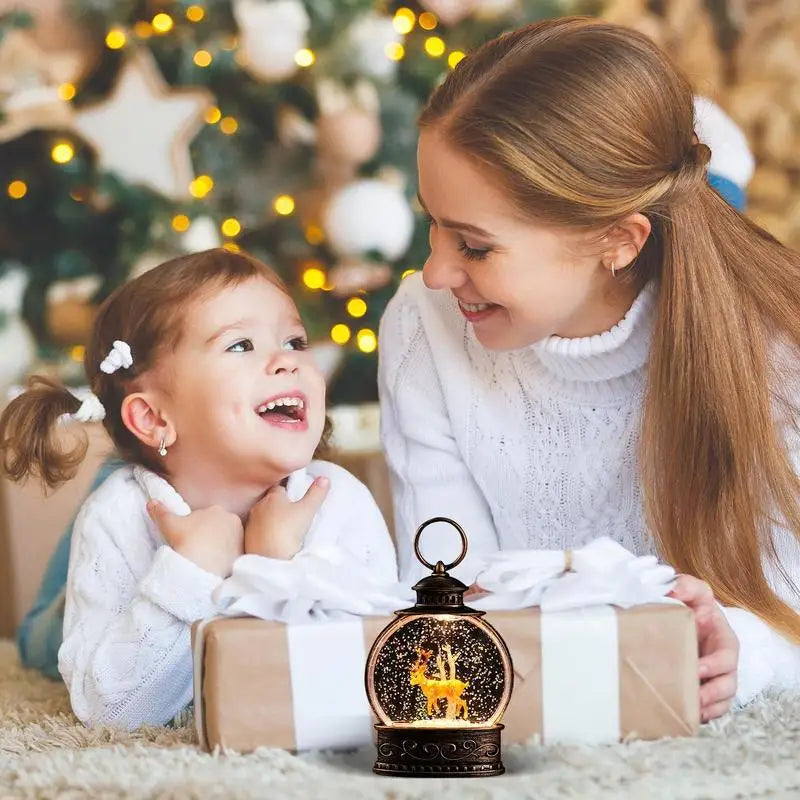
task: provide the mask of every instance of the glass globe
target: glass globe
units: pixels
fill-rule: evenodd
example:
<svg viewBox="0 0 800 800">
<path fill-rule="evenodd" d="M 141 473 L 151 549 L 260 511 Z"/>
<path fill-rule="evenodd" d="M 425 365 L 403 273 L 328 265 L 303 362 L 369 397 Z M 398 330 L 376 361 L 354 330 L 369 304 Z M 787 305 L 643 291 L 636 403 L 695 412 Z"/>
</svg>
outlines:
<svg viewBox="0 0 800 800">
<path fill-rule="evenodd" d="M 513 670 L 510 655 L 499 633 L 482 618 L 484 613 L 465 606 L 462 599 L 467 587 L 446 572 L 462 561 L 467 551 L 467 536 L 461 527 L 449 518 L 439 517 L 426 521 L 418 530 L 414 542 L 416 557 L 433 572 L 414 586 L 418 600 L 413 607 L 395 612 L 396 618 L 378 635 L 368 655 L 365 678 L 369 701 L 380 722 L 376 725 L 378 756 L 373 770 L 380 774 L 416 776 L 455 776 L 498 775 L 504 771 L 500 755 L 500 720 L 510 698 L 513 684 Z M 447 566 L 440 561 L 432 566 L 419 552 L 419 538 L 426 527 L 435 522 L 447 522 L 456 528 L 462 538 L 462 551 L 458 559 Z"/>
</svg>

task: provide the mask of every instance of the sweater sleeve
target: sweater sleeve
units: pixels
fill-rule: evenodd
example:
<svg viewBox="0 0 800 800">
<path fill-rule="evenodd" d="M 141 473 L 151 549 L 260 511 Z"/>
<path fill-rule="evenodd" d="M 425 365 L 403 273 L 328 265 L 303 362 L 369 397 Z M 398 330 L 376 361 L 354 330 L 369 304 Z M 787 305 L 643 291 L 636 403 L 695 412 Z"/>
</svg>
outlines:
<svg viewBox="0 0 800 800">
<path fill-rule="evenodd" d="M 389 471 L 393 498 L 395 530 L 400 580 L 406 584 L 427 573 L 414 556 L 413 541 L 418 526 L 433 516 L 447 516 L 459 523 L 468 534 L 469 548 L 467 558 L 453 570 L 453 575 L 469 585 L 478 573 L 483 556 L 498 549 L 497 533 L 488 505 L 462 457 L 452 430 L 437 370 L 418 309 L 410 302 L 402 285 L 387 307 L 380 325 L 379 391 L 381 410 L 381 437 Z M 451 560 L 458 552 L 458 540 L 454 531 L 434 526 L 422 536 L 421 550 L 430 562 Z M 441 537 L 443 544 L 439 548 L 430 541 L 434 536 Z"/>
<path fill-rule="evenodd" d="M 89 727 L 100 723 L 131 730 L 144 724 L 165 724 L 192 700 L 191 622 L 213 612 L 211 594 L 221 579 L 206 572 L 165 545 L 154 551 L 142 509 L 130 509 L 107 493 L 102 500 L 90 497 L 75 522 L 67 583 L 63 644 L 59 651 L 59 669 L 67 685 L 74 714 Z"/>
<path fill-rule="evenodd" d="M 741 608 L 723 608 L 724 612 L 739 640 L 740 648 L 736 704 L 743 705 L 767 688 L 800 690 L 800 644 L 789 641 L 756 615 Z M 782 526 L 776 526 L 772 535 L 775 558 L 771 554 L 764 558 L 764 571 L 775 593 L 800 615 L 800 543 L 790 530 Z M 782 426 L 789 456 L 796 474 L 800 477 L 800 428 L 790 413 L 789 420 Z M 800 386 L 793 382 L 788 385 Z"/>
</svg>

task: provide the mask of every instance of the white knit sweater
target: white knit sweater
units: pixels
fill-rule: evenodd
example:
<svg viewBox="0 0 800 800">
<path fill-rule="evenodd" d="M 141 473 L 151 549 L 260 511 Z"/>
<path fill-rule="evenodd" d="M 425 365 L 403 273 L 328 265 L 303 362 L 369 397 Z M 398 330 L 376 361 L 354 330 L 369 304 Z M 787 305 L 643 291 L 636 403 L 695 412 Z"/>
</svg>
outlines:
<svg viewBox="0 0 800 800">
<path fill-rule="evenodd" d="M 193 692 L 190 628 L 193 621 L 215 613 L 211 595 L 222 579 L 202 569 L 169 547 L 145 510 L 149 498 L 160 500 L 173 514 L 190 514 L 189 506 L 166 480 L 140 467 L 125 466 L 114 473 L 84 502 L 73 529 L 66 595 L 63 643 L 59 651 L 59 669 L 69 690 L 73 712 L 86 725 L 102 724 L 131 729 L 143 724 L 165 724 L 191 701 Z M 292 473 L 287 484 L 287 496 L 294 502 L 304 495 L 314 478 L 322 474 L 330 477 L 330 489 L 306 537 L 303 548 L 334 544 L 347 550 L 357 562 L 371 567 L 377 581 L 396 581 L 395 553 L 383 518 L 368 489 L 346 470 L 325 461 L 313 461 L 308 468 Z"/>
<path fill-rule="evenodd" d="M 413 553 L 412 539 L 418 525 L 432 516 L 451 516 L 465 528 L 469 538 L 469 556 L 452 573 L 468 584 L 474 580 L 484 555 L 500 548 L 573 549 L 606 534 L 639 556 L 655 552 L 646 526 L 637 470 L 637 445 L 644 388 L 644 367 L 649 352 L 656 296 L 655 284 L 646 287 L 617 326 L 599 335 L 572 340 L 552 337 L 527 348 L 502 352 L 488 350 L 480 344 L 449 291 L 428 291 L 418 273 L 403 281 L 381 322 L 379 375 L 382 439 L 391 474 L 400 575 L 405 582 L 424 574 Z M 725 609 L 741 643 L 738 700 L 743 703 L 769 684 L 800 687 L 800 648 L 788 643 L 752 614 L 738 609 Z M 437 526 L 423 536 L 422 550 L 429 561 L 454 555 L 459 548 L 454 531 Z M 775 532 L 776 545 L 787 573 L 800 585 L 800 547 L 784 530 Z M 799 600 L 774 570 L 769 570 L 776 590 L 796 607 Z M 800 441 L 789 442 L 800 471 Z"/>
</svg>

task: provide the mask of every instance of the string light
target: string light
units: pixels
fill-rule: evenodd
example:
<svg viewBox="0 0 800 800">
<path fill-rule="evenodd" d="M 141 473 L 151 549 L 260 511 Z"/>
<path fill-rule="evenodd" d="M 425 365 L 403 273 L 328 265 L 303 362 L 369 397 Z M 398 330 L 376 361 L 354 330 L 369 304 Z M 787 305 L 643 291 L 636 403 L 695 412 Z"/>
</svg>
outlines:
<svg viewBox="0 0 800 800">
<path fill-rule="evenodd" d="M 194 179 L 190 184 L 189 190 L 192 196 L 199 199 L 204 197 L 213 189 L 214 183 L 213 179 L 207 175 L 201 175 Z"/>
<path fill-rule="evenodd" d="M 430 36 L 425 40 L 424 47 L 427 54 L 432 57 L 439 57 L 444 54 L 446 47 L 444 42 L 439 36 Z"/>
<path fill-rule="evenodd" d="M 21 180 L 15 180 L 8 184 L 7 191 L 9 196 L 13 199 L 20 199 L 27 194 L 27 186 L 25 182 Z"/>
<path fill-rule="evenodd" d="M 196 23 L 201 21 L 205 15 L 205 11 L 203 7 L 198 5 L 190 5 L 186 10 L 185 15 L 188 20 Z"/>
<path fill-rule="evenodd" d="M 153 29 L 151 24 L 144 20 L 139 20 L 134 25 L 134 32 L 139 38 L 146 39 L 151 37 L 153 33 Z"/>
<path fill-rule="evenodd" d="M 413 268 L 409 268 L 404 271 L 401 275 L 401 279 L 404 279 L 413 274 L 417 272 L 417 270 Z"/>
<path fill-rule="evenodd" d="M 356 338 L 358 349 L 365 353 L 369 353 L 374 352 L 377 347 L 377 337 L 373 330 L 364 328 L 358 331 Z"/>
<path fill-rule="evenodd" d="M 449 54 L 448 59 L 448 64 L 451 69 L 454 69 L 460 61 L 464 58 L 466 54 L 462 51 L 458 50 L 454 50 Z"/>
<path fill-rule="evenodd" d="M 106 46 L 110 49 L 115 50 L 123 48 L 125 46 L 127 39 L 124 31 L 119 28 L 113 28 L 107 32 L 105 40 Z"/>
<path fill-rule="evenodd" d="M 220 129 L 224 134 L 228 135 L 232 135 L 237 131 L 239 126 L 237 120 L 234 118 L 229 116 L 222 119 L 220 123 Z"/>
<path fill-rule="evenodd" d="M 333 326 L 330 332 L 331 339 L 337 344 L 342 345 L 346 344 L 351 337 L 351 330 L 346 324 L 340 323 Z"/>
<path fill-rule="evenodd" d="M 430 31 L 436 28 L 438 24 L 438 20 L 434 14 L 430 12 L 423 12 L 419 17 L 418 23 L 422 29 Z"/>
<path fill-rule="evenodd" d="M 79 363 L 83 363 L 85 358 L 86 351 L 86 347 L 83 345 L 75 345 L 70 349 L 69 353 L 70 359 L 74 361 Z"/>
<path fill-rule="evenodd" d="M 386 56 L 393 61 L 398 61 L 402 60 L 405 54 L 405 49 L 403 45 L 397 42 L 390 42 L 385 45 L 384 51 Z"/>
<path fill-rule="evenodd" d="M 316 57 L 313 51 L 304 47 L 296 52 L 294 58 L 296 64 L 301 67 L 309 67 L 316 61 Z"/>
<path fill-rule="evenodd" d="M 60 142 L 55 144 L 51 151 L 51 157 L 53 161 L 59 164 L 65 164 L 72 160 L 74 156 L 74 149 L 70 143 L 66 142 Z"/>
<path fill-rule="evenodd" d="M 222 247 L 227 250 L 233 253 L 241 253 L 241 248 L 237 243 L 228 241 L 223 244 Z"/>
<path fill-rule="evenodd" d="M 358 318 L 362 317 L 366 314 L 367 308 L 367 304 L 361 297 L 354 297 L 347 301 L 346 308 L 347 312 L 353 317 Z"/>
<path fill-rule="evenodd" d="M 276 197 L 273 204 L 274 209 L 276 213 L 282 216 L 287 216 L 293 213 L 295 206 L 295 199 L 289 195 L 281 195 Z"/>
<path fill-rule="evenodd" d="M 204 117 L 205 121 L 209 124 L 215 124 L 220 121 L 222 115 L 221 111 L 218 107 L 214 106 L 206 110 Z"/>
<path fill-rule="evenodd" d="M 224 220 L 221 226 L 221 232 L 226 236 L 231 238 L 237 236 L 241 230 L 241 223 L 235 218 L 231 217 Z"/>
<path fill-rule="evenodd" d="M 326 283 L 327 277 L 325 272 L 317 267 L 310 267 L 305 269 L 302 275 L 303 282 L 307 288 L 314 290 L 321 289 Z"/>
<path fill-rule="evenodd" d="M 324 230 L 318 225 L 312 223 L 307 226 L 305 230 L 305 237 L 308 242 L 313 245 L 320 245 L 325 239 Z"/>
<path fill-rule="evenodd" d="M 76 87 L 71 83 L 65 83 L 60 85 L 58 90 L 59 96 L 62 100 L 66 101 L 70 101 L 75 97 L 76 93 Z"/>
<path fill-rule="evenodd" d="M 211 64 L 213 59 L 211 53 L 206 50 L 202 49 L 194 52 L 193 61 L 196 66 L 203 68 L 207 67 Z"/>
<path fill-rule="evenodd" d="M 171 225 L 176 232 L 184 232 L 188 230 L 191 223 L 189 217 L 184 214 L 178 214 L 173 217 Z"/>
<path fill-rule="evenodd" d="M 416 22 L 416 16 L 412 10 L 406 7 L 402 7 L 396 11 L 393 21 L 393 27 L 400 35 L 406 35 L 412 31 Z"/>
<path fill-rule="evenodd" d="M 171 16 L 163 12 L 162 12 L 155 15 L 152 20 L 152 26 L 155 33 L 160 34 L 167 34 L 173 27 L 174 23 Z"/>
</svg>

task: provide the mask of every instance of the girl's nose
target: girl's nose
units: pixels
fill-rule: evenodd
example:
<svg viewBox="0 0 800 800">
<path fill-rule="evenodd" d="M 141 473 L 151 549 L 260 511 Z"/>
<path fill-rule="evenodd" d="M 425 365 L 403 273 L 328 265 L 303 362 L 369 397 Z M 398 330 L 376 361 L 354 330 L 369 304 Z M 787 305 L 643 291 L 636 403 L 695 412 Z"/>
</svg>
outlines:
<svg viewBox="0 0 800 800">
<path fill-rule="evenodd" d="M 273 355 L 269 360 L 267 366 L 267 370 L 268 374 L 290 373 L 293 374 L 298 371 L 298 364 L 295 351 L 280 350 Z"/>
</svg>

